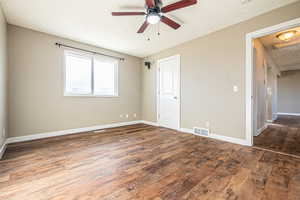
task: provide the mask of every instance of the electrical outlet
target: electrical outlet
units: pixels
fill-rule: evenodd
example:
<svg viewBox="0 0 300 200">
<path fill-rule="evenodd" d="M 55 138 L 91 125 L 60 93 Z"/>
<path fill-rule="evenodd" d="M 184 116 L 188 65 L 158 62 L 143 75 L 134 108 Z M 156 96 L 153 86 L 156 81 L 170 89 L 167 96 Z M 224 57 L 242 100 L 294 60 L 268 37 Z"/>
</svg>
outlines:
<svg viewBox="0 0 300 200">
<path fill-rule="evenodd" d="M 234 92 L 238 92 L 238 86 L 233 86 L 233 90 Z"/>
</svg>

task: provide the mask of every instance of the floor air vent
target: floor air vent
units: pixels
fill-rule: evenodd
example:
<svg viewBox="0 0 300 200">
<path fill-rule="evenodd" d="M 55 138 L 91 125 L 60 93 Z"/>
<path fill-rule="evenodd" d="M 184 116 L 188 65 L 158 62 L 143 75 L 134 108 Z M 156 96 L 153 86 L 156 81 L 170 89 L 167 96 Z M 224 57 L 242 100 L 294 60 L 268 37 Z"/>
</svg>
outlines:
<svg viewBox="0 0 300 200">
<path fill-rule="evenodd" d="M 209 129 L 195 127 L 194 129 L 194 133 L 198 135 L 204 136 L 208 136 L 209 134 Z"/>
</svg>

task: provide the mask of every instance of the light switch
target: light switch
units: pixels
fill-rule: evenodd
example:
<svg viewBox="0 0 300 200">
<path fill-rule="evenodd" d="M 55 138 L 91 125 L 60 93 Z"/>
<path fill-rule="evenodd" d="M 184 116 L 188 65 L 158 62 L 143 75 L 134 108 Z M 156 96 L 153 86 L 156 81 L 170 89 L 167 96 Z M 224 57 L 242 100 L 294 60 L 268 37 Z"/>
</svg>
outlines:
<svg viewBox="0 0 300 200">
<path fill-rule="evenodd" d="M 238 86 L 233 86 L 233 90 L 234 92 L 238 92 Z"/>
</svg>

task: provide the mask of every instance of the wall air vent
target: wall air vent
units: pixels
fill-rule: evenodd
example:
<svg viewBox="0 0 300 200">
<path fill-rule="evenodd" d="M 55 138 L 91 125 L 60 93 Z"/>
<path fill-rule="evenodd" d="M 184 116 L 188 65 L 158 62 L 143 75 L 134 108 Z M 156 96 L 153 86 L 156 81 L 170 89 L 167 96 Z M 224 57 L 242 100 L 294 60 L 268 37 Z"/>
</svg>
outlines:
<svg viewBox="0 0 300 200">
<path fill-rule="evenodd" d="M 195 134 L 197 135 L 204 136 L 208 136 L 210 134 L 209 129 L 203 128 L 194 127 L 194 129 L 193 129 Z"/>
</svg>

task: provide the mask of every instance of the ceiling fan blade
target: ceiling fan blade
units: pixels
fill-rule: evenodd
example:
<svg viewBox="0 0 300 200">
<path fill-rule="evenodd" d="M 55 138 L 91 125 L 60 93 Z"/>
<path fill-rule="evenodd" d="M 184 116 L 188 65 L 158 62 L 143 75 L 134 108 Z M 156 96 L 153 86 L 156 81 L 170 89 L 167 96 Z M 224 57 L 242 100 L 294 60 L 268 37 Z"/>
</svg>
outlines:
<svg viewBox="0 0 300 200">
<path fill-rule="evenodd" d="M 144 0 L 146 1 L 146 5 L 150 8 L 155 6 L 155 0 Z"/>
<path fill-rule="evenodd" d="M 142 15 L 146 15 L 146 13 L 144 12 L 112 12 L 112 16 L 131 16 Z"/>
<path fill-rule="evenodd" d="M 145 31 L 149 24 L 147 21 L 145 21 L 140 28 L 137 33 L 143 33 Z"/>
<path fill-rule="evenodd" d="M 196 4 L 197 4 L 197 0 L 183 0 L 178 2 L 177 2 L 166 6 L 161 9 L 162 12 L 165 13 L 175 10 L 186 7 Z"/>
<path fill-rule="evenodd" d="M 171 19 L 167 17 L 163 16 L 161 18 L 161 22 L 165 23 L 166 24 L 174 29 L 178 29 L 181 25 L 177 23 Z"/>
</svg>

